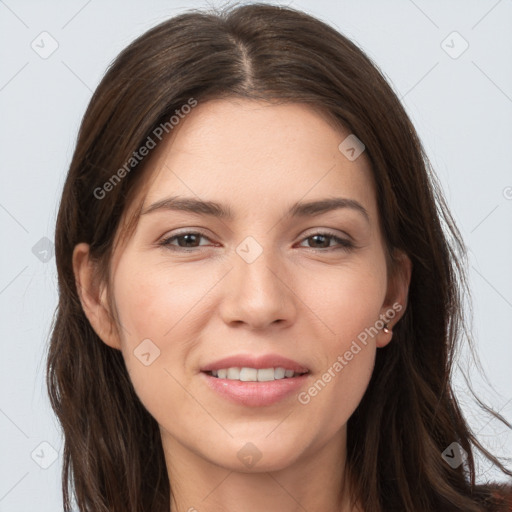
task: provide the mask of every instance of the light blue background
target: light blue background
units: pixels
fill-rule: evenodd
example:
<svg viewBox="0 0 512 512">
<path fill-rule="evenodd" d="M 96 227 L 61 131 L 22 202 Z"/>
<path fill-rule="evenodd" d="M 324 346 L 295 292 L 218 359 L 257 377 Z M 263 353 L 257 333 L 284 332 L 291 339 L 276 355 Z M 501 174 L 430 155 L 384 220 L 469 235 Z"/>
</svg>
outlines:
<svg viewBox="0 0 512 512">
<path fill-rule="evenodd" d="M 0 223 L 4 250 L 0 252 L 1 368 L 0 431 L 0 512 L 61 511 L 60 457 L 47 469 L 42 469 L 31 457 L 50 460 L 47 442 L 60 454 L 63 445 L 57 422 L 50 409 L 44 381 L 44 359 L 48 334 L 57 298 L 55 258 L 42 263 L 31 250 L 42 237 L 53 238 L 54 224 L 61 189 L 75 143 L 79 124 L 91 95 L 109 63 L 134 38 L 161 21 L 189 7 L 221 6 L 221 2 L 129 1 L 26 1 L 0 0 L 0 70 L 1 152 Z M 512 422 L 512 30 L 512 2 L 508 0 L 454 1 L 427 0 L 364 1 L 307 0 L 287 3 L 328 21 L 362 47 L 384 72 L 409 112 L 442 183 L 451 209 L 469 248 L 470 273 L 474 307 L 473 333 L 484 371 L 490 379 L 487 385 L 463 350 L 456 383 L 464 409 L 480 439 L 497 454 L 512 456 L 512 438 L 499 423 L 479 413 L 467 390 L 462 374 L 470 377 L 478 394 Z M 48 59 L 42 59 L 31 47 L 31 42 L 43 31 L 50 33 L 60 46 Z M 457 60 L 450 57 L 440 44 L 455 30 L 469 43 L 469 47 Z M 480 463 L 481 480 L 498 476 L 488 464 Z M 453 52 L 461 47 L 455 38 Z"/>
</svg>

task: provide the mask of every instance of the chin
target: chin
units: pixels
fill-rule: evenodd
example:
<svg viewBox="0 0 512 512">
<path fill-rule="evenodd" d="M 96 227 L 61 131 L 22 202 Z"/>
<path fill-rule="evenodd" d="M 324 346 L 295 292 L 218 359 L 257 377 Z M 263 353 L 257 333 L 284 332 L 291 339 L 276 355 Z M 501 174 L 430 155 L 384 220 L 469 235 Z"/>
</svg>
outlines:
<svg viewBox="0 0 512 512">
<path fill-rule="evenodd" d="M 223 445 L 220 443 L 214 453 L 209 453 L 206 457 L 213 463 L 232 471 L 247 473 L 255 473 L 284 470 L 294 464 L 300 456 L 302 441 L 289 436 L 285 441 L 281 437 L 274 439 L 269 439 L 268 432 L 258 437 L 247 437 L 231 439 Z"/>
</svg>

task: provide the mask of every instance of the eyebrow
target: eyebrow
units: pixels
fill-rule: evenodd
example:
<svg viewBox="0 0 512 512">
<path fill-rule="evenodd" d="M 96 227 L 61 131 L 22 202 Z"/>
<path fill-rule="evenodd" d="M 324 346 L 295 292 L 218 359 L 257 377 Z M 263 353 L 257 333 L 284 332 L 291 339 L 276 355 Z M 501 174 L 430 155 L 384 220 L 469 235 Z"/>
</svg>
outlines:
<svg viewBox="0 0 512 512">
<path fill-rule="evenodd" d="M 182 211 L 196 214 L 212 216 L 221 219 L 232 220 L 235 216 L 229 207 L 213 201 L 204 201 L 193 198 L 174 196 L 155 202 L 143 210 L 141 215 L 163 210 Z M 368 212 L 362 204 L 355 200 L 347 198 L 338 197 L 336 198 L 328 198 L 306 202 L 298 202 L 294 203 L 285 215 L 289 217 L 310 217 L 322 214 L 334 210 L 347 208 L 359 212 L 370 223 L 370 218 Z"/>
</svg>

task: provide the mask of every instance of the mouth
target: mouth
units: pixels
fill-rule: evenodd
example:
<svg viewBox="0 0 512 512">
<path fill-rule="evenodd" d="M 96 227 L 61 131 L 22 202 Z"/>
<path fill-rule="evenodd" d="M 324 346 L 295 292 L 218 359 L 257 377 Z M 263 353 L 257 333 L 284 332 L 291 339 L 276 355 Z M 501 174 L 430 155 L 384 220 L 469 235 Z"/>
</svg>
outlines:
<svg viewBox="0 0 512 512">
<path fill-rule="evenodd" d="M 231 367 L 203 372 L 210 376 L 219 379 L 225 379 L 246 382 L 267 382 L 277 380 L 294 378 L 309 373 L 309 371 L 296 371 L 282 367 L 257 368 L 247 367 Z"/>
<path fill-rule="evenodd" d="M 310 374 L 310 369 L 295 361 L 275 354 L 269 354 L 257 357 L 248 355 L 240 355 L 228 357 L 202 367 L 200 373 L 209 389 L 221 398 L 241 406 L 256 407 L 269 406 L 279 402 L 299 391 L 306 383 Z"/>
</svg>

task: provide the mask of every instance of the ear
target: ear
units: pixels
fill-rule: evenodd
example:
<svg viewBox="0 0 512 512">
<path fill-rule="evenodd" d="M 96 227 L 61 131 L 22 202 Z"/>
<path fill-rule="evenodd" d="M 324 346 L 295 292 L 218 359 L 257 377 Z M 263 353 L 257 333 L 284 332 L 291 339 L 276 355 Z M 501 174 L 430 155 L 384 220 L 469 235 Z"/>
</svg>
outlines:
<svg viewBox="0 0 512 512">
<path fill-rule="evenodd" d="M 121 346 L 113 318 L 109 309 L 107 298 L 107 292 L 105 283 L 100 283 L 96 271 L 96 267 L 90 256 L 89 244 L 81 243 L 75 246 L 73 253 L 73 268 L 77 290 L 84 312 L 92 327 L 101 340 L 110 347 L 121 350 Z"/>
<path fill-rule="evenodd" d="M 376 343 L 377 347 L 384 347 L 391 341 L 393 334 L 392 329 L 399 321 L 406 311 L 410 281 L 412 272 L 412 263 L 407 255 L 402 251 L 397 251 L 393 259 L 394 261 L 392 272 L 388 280 L 387 293 L 381 311 L 380 319 L 387 324 L 388 333 L 381 329 L 377 337 Z"/>
</svg>

